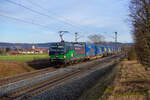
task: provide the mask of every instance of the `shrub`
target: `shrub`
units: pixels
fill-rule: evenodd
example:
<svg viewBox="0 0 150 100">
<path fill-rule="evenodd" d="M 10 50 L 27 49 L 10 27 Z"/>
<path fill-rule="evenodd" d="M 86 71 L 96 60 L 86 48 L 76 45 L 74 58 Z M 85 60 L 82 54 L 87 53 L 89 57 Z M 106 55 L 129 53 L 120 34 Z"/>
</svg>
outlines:
<svg viewBox="0 0 150 100">
<path fill-rule="evenodd" d="M 136 60 L 137 58 L 135 50 L 135 47 L 133 46 L 131 47 L 130 48 L 128 54 L 127 58 L 128 56 L 128 60 Z"/>
</svg>

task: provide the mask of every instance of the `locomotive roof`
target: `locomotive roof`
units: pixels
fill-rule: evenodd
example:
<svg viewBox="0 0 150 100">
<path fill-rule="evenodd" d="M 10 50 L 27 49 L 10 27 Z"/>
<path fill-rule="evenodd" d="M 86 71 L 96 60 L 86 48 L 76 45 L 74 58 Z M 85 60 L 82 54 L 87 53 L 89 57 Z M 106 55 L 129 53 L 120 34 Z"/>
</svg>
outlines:
<svg viewBox="0 0 150 100">
<path fill-rule="evenodd" d="M 97 44 L 95 44 L 84 42 L 53 42 L 50 44 L 58 44 L 56 43 L 60 44 L 71 45 L 75 44 L 76 45 L 85 45 L 83 44 L 89 45 L 93 45 L 101 47 L 105 47 L 112 48 L 114 46 L 111 46 L 107 45 L 109 46 L 103 45 L 99 44 L 101 45 Z"/>
</svg>

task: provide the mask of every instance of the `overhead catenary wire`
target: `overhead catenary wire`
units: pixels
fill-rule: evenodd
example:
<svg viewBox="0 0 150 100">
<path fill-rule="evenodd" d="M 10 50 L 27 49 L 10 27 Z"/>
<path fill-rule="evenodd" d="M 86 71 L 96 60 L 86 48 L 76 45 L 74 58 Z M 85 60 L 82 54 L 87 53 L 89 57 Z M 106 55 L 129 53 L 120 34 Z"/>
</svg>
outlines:
<svg viewBox="0 0 150 100">
<path fill-rule="evenodd" d="M 25 23 L 34 25 L 40 27 L 48 29 L 51 29 L 46 26 L 41 24 L 35 23 L 21 19 L 13 17 L 8 16 L 3 14 L 0 14 L 0 16 L 6 18 L 17 21 Z"/>
<path fill-rule="evenodd" d="M 26 1 L 33 5 L 39 8 L 48 12 L 49 12 L 50 15 L 50 13 L 63 20 L 64 21 L 65 21 L 72 24 L 73 25 L 77 27 L 79 28 L 77 29 L 83 30 L 83 28 L 82 28 L 78 26 L 73 22 L 69 19 L 64 16 L 58 14 L 52 11 L 51 11 L 48 9 L 42 6 L 41 5 L 30 0 L 28 0 Z M 86 31 L 87 32 L 84 28 L 84 32 Z"/>
<path fill-rule="evenodd" d="M 48 15 L 44 13 L 42 13 L 36 10 L 30 8 L 23 5 L 10 0 L 5 0 L 10 3 L 21 7 L 35 13 L 40 15 L 43 16 L 51 18 L 56 19 L 56 21 L 61 22 L 65 24 L 69 25 L 73 27 L 76 27 L 78 30 L 79 28 L 72 24 L 61 20 Z M 80 28 L 80 30 L 81 30 L 81 29 Z"/>
<path fill-rule="evenodd" d="M 34 2 L 30 0 L 31 1 L 28 0 L 26 1 L 33 5 L 43 10 L 45 10 L 50 13 L 56 16 L 56 17 L 60 17 L 59 18 L 64 20 L 64 21 L 72 23 L 73 26 L 74 24 L 77 28 L 79 26 L 76 26 L 71 20 L 63 16 L 59 15 L 58 14 L 53 12 L 48 9 L 43 7 L 37 3 Z"/>
</svg>

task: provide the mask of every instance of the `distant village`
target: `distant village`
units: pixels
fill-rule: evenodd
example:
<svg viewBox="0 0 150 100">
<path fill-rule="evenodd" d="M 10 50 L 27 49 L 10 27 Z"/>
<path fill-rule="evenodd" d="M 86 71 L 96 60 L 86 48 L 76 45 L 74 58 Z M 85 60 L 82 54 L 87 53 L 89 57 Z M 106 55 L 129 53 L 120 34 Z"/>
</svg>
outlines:
<svg viewBox="0 0 150 100">
<path fill-rule="evenodd" d="M 49 50 L 49 48 L 47 47 L 36 47 L 35 45 L 31 45 L 33 46 L 29 48 L 14 47 L 13 48 L 9 47 L 0 47 L 0 55 L 19 55 L 32 54 L 48 54 Z"/>
</svg>

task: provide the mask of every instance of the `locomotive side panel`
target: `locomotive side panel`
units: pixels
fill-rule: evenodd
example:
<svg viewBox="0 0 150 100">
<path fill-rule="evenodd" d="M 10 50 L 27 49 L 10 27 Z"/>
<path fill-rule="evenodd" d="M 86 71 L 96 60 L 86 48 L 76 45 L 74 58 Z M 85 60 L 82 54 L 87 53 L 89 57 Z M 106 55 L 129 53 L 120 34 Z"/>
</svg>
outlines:
<svg viewBox="0 0 150 100">
<path fill-rule="evenodd" d="M 79 57 L 85 57 L 85 45 L 83 44 L 74 44 L 74 49 L 75 47 L 74 51 L 75 49 L 75 53 L 74 57 L 78 58 Z"/>
</svg>

